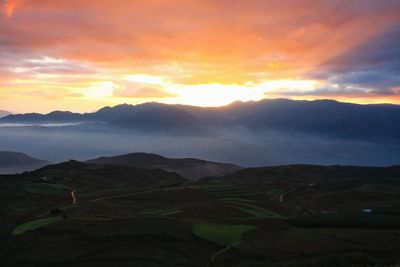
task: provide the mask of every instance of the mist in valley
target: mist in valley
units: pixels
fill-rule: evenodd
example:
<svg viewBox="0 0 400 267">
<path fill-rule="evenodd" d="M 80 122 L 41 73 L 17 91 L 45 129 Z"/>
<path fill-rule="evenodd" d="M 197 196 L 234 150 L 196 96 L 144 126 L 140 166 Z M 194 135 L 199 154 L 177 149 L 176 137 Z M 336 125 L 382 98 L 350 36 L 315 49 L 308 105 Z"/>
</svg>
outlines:
<svg viewBox="0 0 400 267">
<path fill-rule="evenodd" d="M 168 157 L 190 157 L 219 162 L 233 163 L 245 167 L 289 164 L 358 165 L 370 165 L 381 166 L 398 164 L 399 153 L 400 149 L 397 144 L 376 143 L 364 141 L 343 140 L 305 134 L 268 130 L 254 132 L 245 127 L 211 127 L 207 129 L 208 134 L 194 135 L 170 133 L 124 130 L 97 125 L 90 126 L 78 125 L 13 126 L 1 127 L 0 136 L 0 151 L 16 151 L 26 153 L 34 157 L 55 163 L 71 159 L 86 160 L 102 156 L 108 156 L 136 152 L 143 152 L 159 154 Z"/>
</svg>

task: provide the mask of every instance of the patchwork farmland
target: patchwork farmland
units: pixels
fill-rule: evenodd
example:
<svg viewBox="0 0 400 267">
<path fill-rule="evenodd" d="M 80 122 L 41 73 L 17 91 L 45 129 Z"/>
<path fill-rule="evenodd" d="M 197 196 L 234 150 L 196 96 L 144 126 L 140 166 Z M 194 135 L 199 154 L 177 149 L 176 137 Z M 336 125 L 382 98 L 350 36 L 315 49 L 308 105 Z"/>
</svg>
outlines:
<svg viewBox="0 0 400 267">
<path fill-rule="evenodd" d="M 50 166 L 30 173 L 4 177 L 0 196 L 4 208 L 1 212 L 2 263 L 6 266 L 120 266 L 304 266 L 339 266 L 353 266 L 354 262 L 362 266 L 388 266 L 396 264 L 400 258 L 400 195 L 398 191 L 400 184 L 400 173 L 397 169 L 389 171 L 383 168 L 380 179 L 372 179 L 360 170 L 357 174 L 343 170 L 339 177 L 337 173 L 329 175 L 320 170 L 316 171 L 305 166 L 274 167 L 279 169 L 252 169 L 242 170 L 230 176 L 203 179 L 197 182 L 193 182 L 173 173 L 124 167 L 124 175 L 110 177 L 110 169 L 116 166 L 70 163 Z M 285 168 L 303 173 L 297 179 L 294 175 L 285 173 Z M 104 179 L 112 179 L 114 184 L 109 187 L 98 183 Z M 78 203 L 73 203 L 70 190 L 76 191 Z M 341 179 L 340 187 L 333 179 Z M 18 183 L 10 183 L 14 178 Z"/>
</svg>

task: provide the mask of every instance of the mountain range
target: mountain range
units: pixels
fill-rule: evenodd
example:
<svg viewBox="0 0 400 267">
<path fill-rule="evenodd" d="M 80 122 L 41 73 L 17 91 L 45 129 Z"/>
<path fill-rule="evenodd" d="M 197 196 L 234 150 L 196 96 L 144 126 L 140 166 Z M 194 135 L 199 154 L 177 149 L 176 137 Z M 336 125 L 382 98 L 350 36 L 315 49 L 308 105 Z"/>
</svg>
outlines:
<svg viewBox="0 0 400 267">
<path fill-rule="evenodd" d="M 138 131 L 153 132 L 173 132 L 198 134 L 203 131 L 197 118 L 189 112 L 167 105 L 156 103 L 148 103 L 135 106 L 124 104 L 113 107 L 105 107 L 93 113 L 74 113 L 67 111 L 56 111 L 46 114 L 31 113 L 10 115 L 0 119 L 0 123 L 69 123 L 73 122 L 78 123 L 87 123 L 123 129 L 133 129 Z"/>
<path fill-rule="evenodd" d="M 83 114 L 61 111 L 56 111 L 46 114 L 33 113 L 10 115 L 0 119 L 0 123 L 12 122 L 17 123 L 49 123 L 84 122 L 100 123 L 112 127 L 154 132 L 177 132 L 187 134 L 196 134 L 208 132 L 207 127 L 245 127 L 256 132 L 270 130 L 318 135 L 337 138 L 356 139 L 376 139 L 396 140 L 400 133 L 400 105 L 363 105 L 337 102 L 332 100 L 298 101 L 283 99 L 274 99 L 255 102 L 235 102 L 227 106 L 214 108 L 205 108 L 192 106 L 174 105 L 155 103 L 148 103 L 137 105 L 124 104 L 113 107 L 104 107 L 96 112 Z"/>
<path fill-rule="evenodd" d="M 295 132 L 341 138 L 355 138 L 359 139 L 382 138 L 397 139 L 400 133 L 400 106 L 384 104 L 378 105 L 363 105 L 339 102 L 331 100 L 300 101 L 284 99 L 275 99 L 273 100 L 264 100 L 256 102 L 235 102 L 227 106 L 215 108 L 202 108 L 190 106 L 181 106 L 182 109 L 192 113 L 203 123 L 217 127 L 221 125 L 230 126 L 243 126 L 255 131 L 272 130 L 276 130 L 286 132 Z"/>
<path fill-rule="evenodd" d="M 71 158 L 82 160 L 92 159 L 104 155 L 116 155 L 139 151 L 164 155 L 170 158 L 200 158 L 216 162 L 226 162 L 241 166 L 252 167 L 292 164 L 355 165 L 385 166 L 398 164 L 400 160 L 400 106 L 386 104 L 363 105 L 339 102 L 331 100 L 299 101 L 283 99 L 270 99 L 261 101 L 237 102 L 221 107 L 203 107 L 149 103 L 134 105 L 123 104 L 113 107 L 105 107 L 93 113 L 75 113 L 67 111 L 56 111 L 46 114 L 31 113 L 9 115 L 0 119 L 0 150 L 21 151 L 57 162 L 65 161 Z M 163 167 L 171 167 L 170 162 Z"/>
</svg>

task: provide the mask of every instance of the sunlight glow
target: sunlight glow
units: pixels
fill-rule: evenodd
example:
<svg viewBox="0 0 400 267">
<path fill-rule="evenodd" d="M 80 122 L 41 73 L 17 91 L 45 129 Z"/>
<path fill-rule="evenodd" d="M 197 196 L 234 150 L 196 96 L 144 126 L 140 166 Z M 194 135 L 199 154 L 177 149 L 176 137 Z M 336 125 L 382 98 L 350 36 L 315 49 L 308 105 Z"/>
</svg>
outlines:
<svg viewBox="0 0 400 267">
<path fill-rule="evenodd" d="M 84 97 L 90 99 L 102 99 L 107 98 L 112 96 L 116 86 L 113 82 L 107 81 L 105 82 L 97 83 L 86 89 L 83 92 Z"/>
<path fill-rule="evenodd" d="M 190 86 L 173 84 L 166 84 L 165 88 L 170 92 L 178 95 L 179 102 L 200 106 L 220 106 L 228 104 L 235 101 L 256 101 L 265 98 L 269 92 L 273 92 L 277 90 L 298 91 L 308 91 L 314 89 L 316 85 L 316 81 L 308 80 L 277 80 L 275 81 L 267 81 L 257 84 L 252 83 L 250 82 L 244 85 L 238 85 L 234 84 L 230 85 L 222 84 L 203 84 Z"/>
</svg>

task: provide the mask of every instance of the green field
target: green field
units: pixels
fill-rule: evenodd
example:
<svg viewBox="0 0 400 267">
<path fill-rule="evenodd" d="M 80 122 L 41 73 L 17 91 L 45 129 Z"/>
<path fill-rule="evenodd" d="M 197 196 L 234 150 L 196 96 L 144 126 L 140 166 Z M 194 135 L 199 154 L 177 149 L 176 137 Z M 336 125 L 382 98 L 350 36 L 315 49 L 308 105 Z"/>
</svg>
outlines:
<svg viewBox="0 0 400 267">
<path fill-rule="evenodd" d="M 258 227 L 247 225 L 233 225 L 211 224 L 195 224 L 193 227 L 193 233 L 197 236 L 204 239 L 212 242 L 220 246 L 229 247 L 234 247 L 239 245 L 242 240 L 244 234 Z"/>
<path fill-rule="evenodd" d="M 273 189 L 268 190 L 266 193 L 267 197 L 268 195 L 269 200 L 278 201 L 280 200 L 280 197 L 283 192 L 283 191 L 273 188 Z"/>
<path fill-rule="evenodd" d="M 283 217 L 276 213 L 271 211 L 264 208 L 262 208 L 252 204 L 244 203 L 240 201 L 236 201 L 228 200 L 230 201 L 225 201 L 225 202 L 233 205 L 238 209 L 246 213 L 255 217 L 256 218 L 260 218 L 271 217 L 279 218 Z"/>
<path fill-rule="evenodd" d="M 45 226 L 62 220 L 62 217 L 50 217 L 48 218 L 44 218 L 30 221 L 22 224 L 16 227 L 12 232 L 12 233 L 14 236 L 21 235 L 28 231 L 33 231 L 40 228 Z"/>
</svg>

